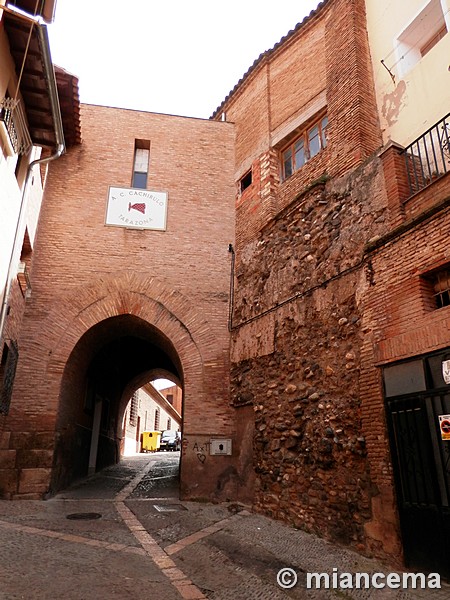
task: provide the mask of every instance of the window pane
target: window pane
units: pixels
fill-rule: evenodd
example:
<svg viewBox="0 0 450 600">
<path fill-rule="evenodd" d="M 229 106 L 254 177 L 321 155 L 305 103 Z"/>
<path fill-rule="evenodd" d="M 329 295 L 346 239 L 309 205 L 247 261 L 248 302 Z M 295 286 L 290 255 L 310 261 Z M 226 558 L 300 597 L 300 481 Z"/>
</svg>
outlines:
<svg viewBox="0 0 450 600">
<path fill-rule="evenodd" d="M 424 372 L 422 360 L 415 360 L 390 367 L 386 367 L 383 371 L 386 397 L 390 397 L 426 390 L 425 374 Z"/>
<path fill-rule="evenodd" d="M 251 171 L 248 173 L 241 179 L 240 184 L 240 191 L 242 192 L 249 187 L 252 183 L 252 171 Z"/>
<path fill-rule="evenodd" d="M 147 173 L 135 172 L 134 172 L 133 176 L 132 187 L 136 188 L 145 189 L 146 189 L 147 183 Z"/>
<path fill-rule="evenodd" d="M 148 171 L 149 154 L 149 150 L 147 149 L 136 148 L 135 153 L 134 170 L 143 173 L 147 173 Z"/>
<path fill-rule="evenodd" d="M 444 269 L 435 274 L 433 278 L 434 296 L 436 300 L 436 304 L 438 308 L 450 305 L 450 270 Z"/>
<path fill-rule="evenodd" d="M 328 117 L 326 116 L 322 119 L 321 126 L 321 132 L 322 148 L 326 148 L 327 144 L 326 132 L 328 124 Z"/>
<path fill-rule="evenodd" d="M 305 164 L 305 160 L 304 141 L 302 137 L 301 139 L 297 140 L 297 141 L 294 146 L 295 156 L 295 170 L 299 169 L 301 167 Z"/>
<path fill-rule="evenodd" d="M 283 155 L 283 174 L 285 179 L 291 176 L 293 171 L 292 168 L 292 149 L 290 148 L 284 152 Z"/>
<path fill-rule="evenodd" d="M 310 157 L 314 156 L 320 151 L 319 130 L 318 126 L 314 126 L 309 132 L 309 153 Z"/>
</svg>

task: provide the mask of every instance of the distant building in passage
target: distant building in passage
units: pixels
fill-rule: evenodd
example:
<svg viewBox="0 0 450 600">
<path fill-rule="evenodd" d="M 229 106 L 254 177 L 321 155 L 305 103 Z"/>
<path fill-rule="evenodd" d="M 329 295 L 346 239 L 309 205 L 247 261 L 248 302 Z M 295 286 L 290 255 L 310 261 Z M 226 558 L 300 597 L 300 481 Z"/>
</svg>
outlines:
<svg viewBox="0 0 450 600">
<path fill-rule="evenodd" d="M 161 389 L 160 392 L 179 414 L 182 414 L 182 389 L 178 386 L 174 385 L 169 387 Z"/>
<path fill-rule="evenodd" d="M 141 451 L 142 447 L 142 433 L 146 431 L 159 431 L 170 430 L 177 431 L 181 430 L 182 417 L 181 414 L 181 405 L 179 412 L 166 398 L 162 393 L 165 389 L 159 392 L 150 382 L 143 387 L 137 390 L 133 395 L 129 402 L 124 415 L 123 426 L 123 435 L 121 445 L 122 449 L 121 454 L 127 455 L 131 455 Z"/>
</svg>

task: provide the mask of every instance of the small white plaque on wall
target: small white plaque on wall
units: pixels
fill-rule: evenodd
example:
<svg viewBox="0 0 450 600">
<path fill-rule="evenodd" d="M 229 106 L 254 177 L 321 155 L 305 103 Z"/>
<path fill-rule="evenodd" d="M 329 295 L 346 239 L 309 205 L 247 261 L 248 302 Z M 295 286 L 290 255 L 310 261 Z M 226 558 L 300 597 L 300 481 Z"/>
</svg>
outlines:
<svg viewBox="0 0 450 600">
<path fill-rule="evenodd" d="M 130 228 L 157 230 L 165 231 L 166 227 L 168 196 L 167 192 L 163 192 L 132 188 L 122 188 L 109 186 L 105 224 L 115 226 Z"/>
<path fill-rule="evenodd" d="M 232 439 L 210 439 L 210 455 L 232 455 Z"/>
</svg>

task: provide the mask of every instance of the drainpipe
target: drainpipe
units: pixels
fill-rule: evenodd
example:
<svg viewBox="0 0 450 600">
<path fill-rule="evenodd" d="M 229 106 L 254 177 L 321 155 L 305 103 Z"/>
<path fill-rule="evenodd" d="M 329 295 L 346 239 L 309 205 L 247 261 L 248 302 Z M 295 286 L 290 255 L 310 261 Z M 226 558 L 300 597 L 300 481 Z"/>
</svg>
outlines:
<svg viewBox="0 0 450 600">
<path fill-rule="evenodd" d="M 231 262 L 230 285 L 230 290 L 229 311 L 228 328 L 230 332 L 233 330 L 233 325 L 234 299 L 234 287 L 235 265 L 235 251 L 232 244 L 230 243 L 227 250 L 231 253 Z"/>
<path fill-rule="evenodd" d="M 49 91 L 52 116 L 54 125 L 54 129 L 56 144 L 55 151 L 50 156 L 32 161 L 28 167 L 21 198 L 21 202 L 13 244 L 9 264 L 3 302 L 0 311 L 0 356 L 2 351 L 4 330 L 6 319 L 8 312 L 8 306 L 14 274 L 16 254 L 22 241 L 20 238 L 22 224 L 25 214 L 28 186 L 31 179 L 33 169 L 35 166 L 44 164 L 59 158 L 65 150 L 65 145 L 62 121 L 56 82 L 53 65 L 51 57 L 47 26 L 30 17 L 26 17 L 6 7 L 2 7 L 2 9 L 24 19 L 28 22 L 32 22 L 37 29 L 39 43 L 41 48 L 45 75 Z"/>
</svg>

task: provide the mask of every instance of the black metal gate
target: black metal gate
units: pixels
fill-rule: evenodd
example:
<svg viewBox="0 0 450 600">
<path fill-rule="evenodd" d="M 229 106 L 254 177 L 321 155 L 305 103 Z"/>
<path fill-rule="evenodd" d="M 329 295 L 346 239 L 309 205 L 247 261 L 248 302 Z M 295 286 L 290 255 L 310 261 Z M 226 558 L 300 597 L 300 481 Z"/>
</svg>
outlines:
<svg viewBox="0 0 450 600">
<path fill-rule="evenodd" d="M 406 362 L 384 369 L 384 377 L 387 418 L 391 447 L 405 560 L 407 566 L 421 572 L 439 572 L 443 577 L 450 578 L 450 440 L 442 439 L 439 416 L 450 415 L 450 384 L 446 384 L 443 378 L 442 365 L 449 355 L 447 351 Z"/>
</svg>

